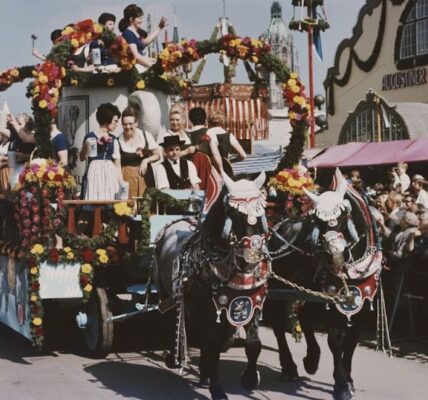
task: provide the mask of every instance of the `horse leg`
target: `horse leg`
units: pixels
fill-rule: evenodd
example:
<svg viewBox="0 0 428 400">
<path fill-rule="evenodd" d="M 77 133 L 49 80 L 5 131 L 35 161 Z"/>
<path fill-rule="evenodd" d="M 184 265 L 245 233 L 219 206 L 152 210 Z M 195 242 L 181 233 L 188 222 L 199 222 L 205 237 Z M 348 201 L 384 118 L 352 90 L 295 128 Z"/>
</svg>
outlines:
<svg viewBox="0 0 428 400">
<path fill-rule="evenodd" d="M 347 384 L 348 384 L 348 389 L 353 396 L 355 394 L 355 390 L 352 377 L 351 376 L 352 364 L 352 360 L 354 352 L 358 343 L 359 335 L 359 327 L 356 323 L 353 326 L 348 328 L 345 337 L 344 349 L 342 359 L 342 364 L 345 371 Z"/>
<path fill-rule="evenodd" d="M 221 343 L 216 340 L 211 340 L 204 344 L 203 345 L 201 351 L 201 361 L 200 366 L 204 368 L 201 370 L 201 374 L 206 373 L 208 378 L 207 379 L 207 384 L 209 381 L 209 389 L 211 396 L 212 400 L 227 400 L 228 398 L 220 381 L 218 371 L 218 367 L 220 356 Z"/>
<path fill-rule="evenodd" d="M 246 368 L 241 376 L 241 386 L 245 389 L 251 391 L 255 389 L 259 386 L 260 382 L 260 375 L 257 369 L 257 361 L 261 351 L 261 342 L 259 336 L 259 325 L 260 311 L 256 310 L 253 318 L 251 322 L 245 326 L 246 335 L 245 350 L 246 355 L 248 360 Z"/>
<path fill-rule="evenodd" d="M 279 324 L 273 327 L 273 331 L 277 340 L 278 346 L 279 355 L 281 367 L 281 379 L 287 381 L 293 381 L 297 380 L 299 376 L 298 373 L 297 366 L 294 362 L 286 337 L 286 328 L 283 324 Z"/>
<path fill-rule="evenodd" d="M 333 355 L 334 363 L 334 372 L 333 374 L 335 382 L 334 386 L 333 399 L 336 400 L 350 400 L 352 396 L 348 387 L 346 377 L 346 373 L 343 367 L 342 358 L 344 346 L 345 338 L 345 331 L 338 327 L 328 327 L 328 344 L 331 351 Z"/>
<path fill-rule="evenodd" d="M 311 375 L 315 374 L 318 369 L 320 357 L 320 348 L 316 339 L 312 321 L 310 312 L 315 306 L 307 302 L 306 302 L 299 316 L 302 328 L 305 338 L 307 346 L 307 351 L 306 355 L 303 360 L 304 367 L 307 373 L 311 374 Z"/>
</svg>

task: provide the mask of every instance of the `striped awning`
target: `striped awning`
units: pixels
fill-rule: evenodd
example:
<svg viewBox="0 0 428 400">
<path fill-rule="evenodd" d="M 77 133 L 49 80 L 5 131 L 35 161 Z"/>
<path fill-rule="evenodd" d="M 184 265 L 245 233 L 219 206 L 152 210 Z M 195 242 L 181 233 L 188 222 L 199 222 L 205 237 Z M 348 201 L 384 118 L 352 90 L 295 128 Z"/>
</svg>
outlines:
<svg viewBox="0 0 428 400">
<path fill-rule="evenodd" d="M 203 107 L 209 116 L 211 112 L 219 110 L 225 113 L 226 117 L 226 124 L 225 129 L 235 134 L 238 139 L 248 139 L 260 140 L 267 139 L 269 135 L 268 126 L 267 90 L 260 90 L 256 94 L 254 85 L 250 84 L 214 84 L 210 85 L 202 85 L 192 87 L 191 92 L 186 102 L 187 113 L 193 107 Z"/>
</svg>

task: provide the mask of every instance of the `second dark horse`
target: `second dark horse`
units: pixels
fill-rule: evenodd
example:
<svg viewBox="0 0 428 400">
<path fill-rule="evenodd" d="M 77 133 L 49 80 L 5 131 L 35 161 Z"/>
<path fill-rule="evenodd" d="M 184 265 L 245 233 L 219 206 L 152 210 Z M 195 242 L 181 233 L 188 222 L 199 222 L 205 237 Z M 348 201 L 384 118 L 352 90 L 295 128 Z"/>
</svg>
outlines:
<svg viewBox="0 0 428 400">
<path fill-rule="evenodd" d="M 348 185 L 338 169 L 333 184 L 334 190 L 325 192 L 318 196 L 307 192 L 314 205 L 313 213 L 308 217 L 285 219 L 276 225 L 268 247 L 274 260 L 272 267 L 275 273 L 305 287 L 336 298 L 341 302 L 334 304 L 324 304 L 308 301 L 304 304 L 299 316 L 302 328 L 307 344 L 307 354 L 303 361 L 306 371 L 312 375 L 317 371 L 320 357 L 320 348 L 315 338 L 313 324 L 314 317 L 324 325 L 328 335 L 328 343 L 334 359 L 334 384 L 333 399 L 338 400 L 349 400 L 354 393 L 353 380 L 351 376 L 352 358 L 358 342 L 361 318 L 360 312 L 366 300 L 371 303 L 377 291 L 381 266 L 382 255 L 372 216 L 364 199 Z M 273 328 L 278 344 L 283 378 L 290 380 L 297 379 L 298 373 L 286 340 L 285 334 L 287 326 L 287 302 L 280 299 L 267 299 L 264 309 L 264 321 Z M 284 284 L 273 281 L 273 292 Z"/>
</svg>

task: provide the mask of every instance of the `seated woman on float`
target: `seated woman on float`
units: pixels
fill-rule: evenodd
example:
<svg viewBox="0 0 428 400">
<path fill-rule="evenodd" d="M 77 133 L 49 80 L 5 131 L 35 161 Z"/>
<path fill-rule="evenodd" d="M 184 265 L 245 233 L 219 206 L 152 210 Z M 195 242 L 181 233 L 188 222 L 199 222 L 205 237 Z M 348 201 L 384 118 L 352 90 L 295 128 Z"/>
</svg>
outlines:
<svg viewBox="0 0 428 400">
<path fill-rule="evenodd" d="M 124 16 L 119 23 L 119 29 L 122 33 L 122 36 L 128 43 L 137 63 L 137 68 L 140 66 L 140 73 L 146 68 L 141 68 L 141 66 L 148 68 L 156 63 L 156 59 L 145 56 L 143 52 L 146 46 L 152 42 L 167 24 L 166 18 L 162 17 L 156 30 L 147 35 L 147 33 L 141 29 L 144 14 L 142 9 L 135 4 L 131 4 L 126 7 L 123 12 Z"/>
</svg>

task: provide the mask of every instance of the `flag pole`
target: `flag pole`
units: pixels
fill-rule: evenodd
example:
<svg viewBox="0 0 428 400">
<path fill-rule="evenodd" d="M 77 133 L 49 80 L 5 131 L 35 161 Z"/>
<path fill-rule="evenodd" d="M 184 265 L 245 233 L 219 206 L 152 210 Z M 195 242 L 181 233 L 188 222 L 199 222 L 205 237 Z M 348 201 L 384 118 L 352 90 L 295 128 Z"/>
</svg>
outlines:
<svg viewBox="0 0 428 400">
<path fill-rule="evenodd" d="M 310 130 L 309 135 L 308 148 L 315 148 L 315 129 L 314 106 L 314 94 L 313 71 L 313 27 L 309 23 L 308 30 L 308 53 L 309 75 L 309 86 L 310 108 Z M 308 0 L 307 7 L 308 18 L 312 18 L 312 0 Z"/>
</svg>

